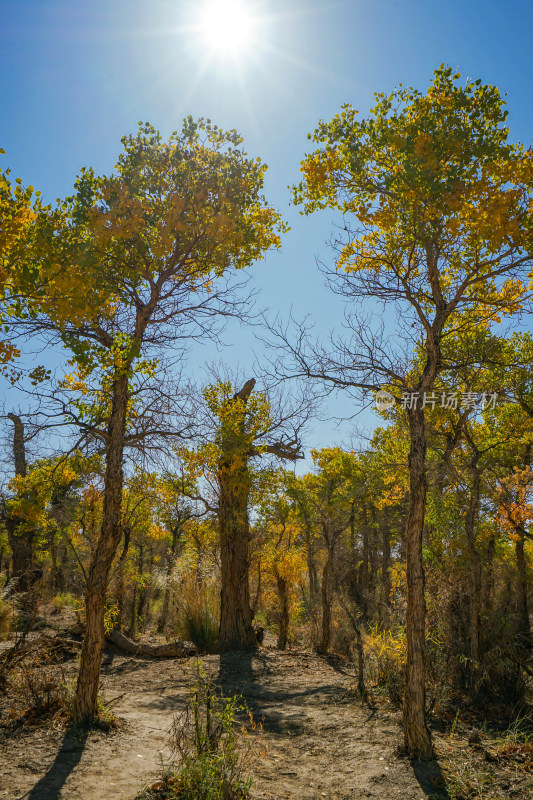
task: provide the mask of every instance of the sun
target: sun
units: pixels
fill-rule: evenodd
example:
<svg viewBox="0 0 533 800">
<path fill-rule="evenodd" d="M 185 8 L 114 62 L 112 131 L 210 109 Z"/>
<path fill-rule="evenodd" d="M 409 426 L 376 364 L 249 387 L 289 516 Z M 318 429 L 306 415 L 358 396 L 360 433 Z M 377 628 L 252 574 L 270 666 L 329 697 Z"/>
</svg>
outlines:
<svg viewBox="0 0 533 800">
<path fill-rule="evenodd" d="M 254 16 L 246 3 L 239 0 L 212 0 L 204 3 L 199 11 L 197 27 L 202 40 L 212 54 L 238 56 L 251 49 L 254 42 L 258 20 Z"/>
</svg>

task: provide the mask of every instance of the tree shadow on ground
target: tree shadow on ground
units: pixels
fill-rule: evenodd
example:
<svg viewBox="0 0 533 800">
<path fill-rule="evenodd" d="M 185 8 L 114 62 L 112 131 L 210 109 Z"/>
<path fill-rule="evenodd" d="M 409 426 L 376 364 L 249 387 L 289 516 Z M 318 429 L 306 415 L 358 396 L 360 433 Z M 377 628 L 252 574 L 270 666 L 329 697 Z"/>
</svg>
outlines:
<svg viewBox="0 0 533 800">
<path fill-rule="evenodd" d="M 428 798 L 432 800 L 451 800 L 451 799 L 446 787 L 446 780 L 437 759 L 429 761 L 411 761 L 414 774 L 420 786 Z"/>
<path fill-rule="evenodd" d="M 225 694 L 245 694 L 251 690 L 256 689 L 261 685 L 258 679 L 260 673 L 268 670 L 267 661 L 256 649 L 224 652 L 220 654 L 219 670 L 216 682 Z M 254 671 L 254 661 L 259 662 L 257 667 Z"/>
<path fill-rule="evenodd" d="M 261 680 L 262 676 L 272 674 L 272 668 L 269 664 L 268 657 L 261 651 L 234 651 L 220 654 L 219 672 L 216 681 L 217 687 L 224 696 L 238 695 L 243 697 L 256 722 L 261 724 L 263 730 L 277 734 L 295 735 L 305 733 L 308 723 L 308 711 L 304 706 L 306 701 L 314 697 L 317 702 L 326 702 L 335 696 L 336 686 L 324 686 L 281 690 L 270 687 Z"/>
<path fill-rule="evenodd" d="M 266 658 L 257 649 L 224 652 L 220 654 L 219 670 L 216 680 L 217 687 L 224 696 L 238 695 L 244 698 L 255 719 L 259 721 L 264 717 L 263 711 L 265 702 L 264 689 L 260 681 L 260 675 L 269 671 Z"/>
<path fill-rule="evenodd" d="M 70 727 L 65 733 L 61 746 L 52 764 L 31 790 L 23 796 L 23 800 L 57 800 L 69 776 L 79 764 L 91 730 L 90 727 L 78 728 Z"/>
</svg>

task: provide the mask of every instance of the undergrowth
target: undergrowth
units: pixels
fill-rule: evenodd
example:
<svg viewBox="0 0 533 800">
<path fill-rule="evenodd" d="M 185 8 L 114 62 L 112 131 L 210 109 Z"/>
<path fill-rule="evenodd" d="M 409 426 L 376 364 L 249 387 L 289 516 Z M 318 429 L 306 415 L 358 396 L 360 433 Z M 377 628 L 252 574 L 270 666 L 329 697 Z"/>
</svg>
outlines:
<svg viewBox="0 0 533 800">
<path fill-rule="evenodd" d="M 141 794 L 137 800 L 247 800 L 252 782 L 249 772 L 257 745 L 248 738 L 248 730 L 258 728 L 245 703 L 237 696 L 219 697 L 211 680 L 197 662 L 194 686 L 189 700 L 184 710 L 173 722 L 170 738 L 174 763 L 165 772 L 162 778 Z"/>
</svg>

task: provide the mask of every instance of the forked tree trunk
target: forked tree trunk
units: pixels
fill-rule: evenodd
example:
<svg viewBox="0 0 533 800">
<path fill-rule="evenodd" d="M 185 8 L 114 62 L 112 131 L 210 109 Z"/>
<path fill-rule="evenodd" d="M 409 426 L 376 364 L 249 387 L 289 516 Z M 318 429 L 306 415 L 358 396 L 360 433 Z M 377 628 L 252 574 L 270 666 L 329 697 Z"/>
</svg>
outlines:
<svg viewBox="0 0 533 800">
<path fill-rule="evenodd" d="M 426 455 L 425 421 L 423 411 L 419 409 L 409 409 L 410 443 L 409 463 L 410 485 L 410 502 L 406 528 L 406 555 L 407 597 L 406 631 L 407 641 L 406 683 L 403 714 L 405 744 L 411 758 L 430 759 L 433 755 L 430 735 L 425 718 L 425 616 L 424 575 L 422 550 L 427 488 L 427 483 L 425 459 Z"/>
<path fill-rule="evenodd" d="M 249 379 L 227 404 L 225 411 L 229 413 L 230 424 L 225 424 L 222 417 L 217 437 L 220 454 L 217 471 L 218 497 L 218 514 L 221 554 L 221 589 L 220 622 L 218 645 L 219 650 L 225 650 L 257 647 L 257 641 L 252 625 L 252 612 L 250 604 L 249 573 L 249 543 L 250 537 L 248 513 L 248 504 L 251 487 L 251 479 L 248 464 L 250 457 L 261 453 L 247 438 L 245 428 L 247 403 L 255 385 L 255 379 Z M 282 458 L 298 458 L 298 451 L 279 443 L 266 446 L 266 451 Z M 232 410 L 237 415 L 231 420 Z"/>
<path fill-rule="evenodd" d="M 121 536 L 121 508 L 123 481 L 123 455 L 128 395 L 128 378 L 125 372 L 116 376 L 112 388 L 112 406 L 108 425 L 106 449 L 106 469 L 104 483 L 103 512 L 100 536 L 92 556 L 87 577 L 85 605 L 86 615 L 86 628 L 82 646 L 74 705 L 76 719 L 80 720 L 93 718 L 97 715 L 98 703 L 97 703 L 102 652 L 104 644 L 104 620 L 106 597 L 110 570 Z"/>
</svg>

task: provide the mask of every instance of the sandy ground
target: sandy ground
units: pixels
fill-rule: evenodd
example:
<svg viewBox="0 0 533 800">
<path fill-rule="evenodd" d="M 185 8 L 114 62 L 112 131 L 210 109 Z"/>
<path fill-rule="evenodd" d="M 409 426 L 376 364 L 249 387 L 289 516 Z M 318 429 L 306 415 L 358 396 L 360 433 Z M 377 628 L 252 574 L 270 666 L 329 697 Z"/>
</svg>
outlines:
<svg viewBox="0 0 533 800">
<path fill-rule="evenodd" d="M 415 800 L 438 795 L 443 782 L 437 767 L 421 772 L 396 753 L 401 740 L 397 712 L 370 708 L 352 695 L 353 677 L 334 661 L 327 662 L 308 652 L 290 651 L 283 653 L 263 647 L 255 654 L 233 654 L 203 657 L 202 664 L 226 693 L 242 692 L 257 721 L 262 721 L 261 748 L 263 755 L 255 760 L 253 798 L 271 800 L 294 798 L 301 800 L 360 800 L 364 798 Z M 120 721 L 118 729 L 109 733 L 93 732 L 85 736 L 47 725 L 28 727 L 0 740 L 0 799 L 35 800 L 132 800 L 142 787 L 156 780 L 169 757 L 168 734 L 174 715 L 184 708 L 193 671 L 193 661 L 147 659 L 123 655 L 109 647 L 104 658 L 102 688 L 105 701 L 115 701 L 112 708 Z"/>
</svg>

